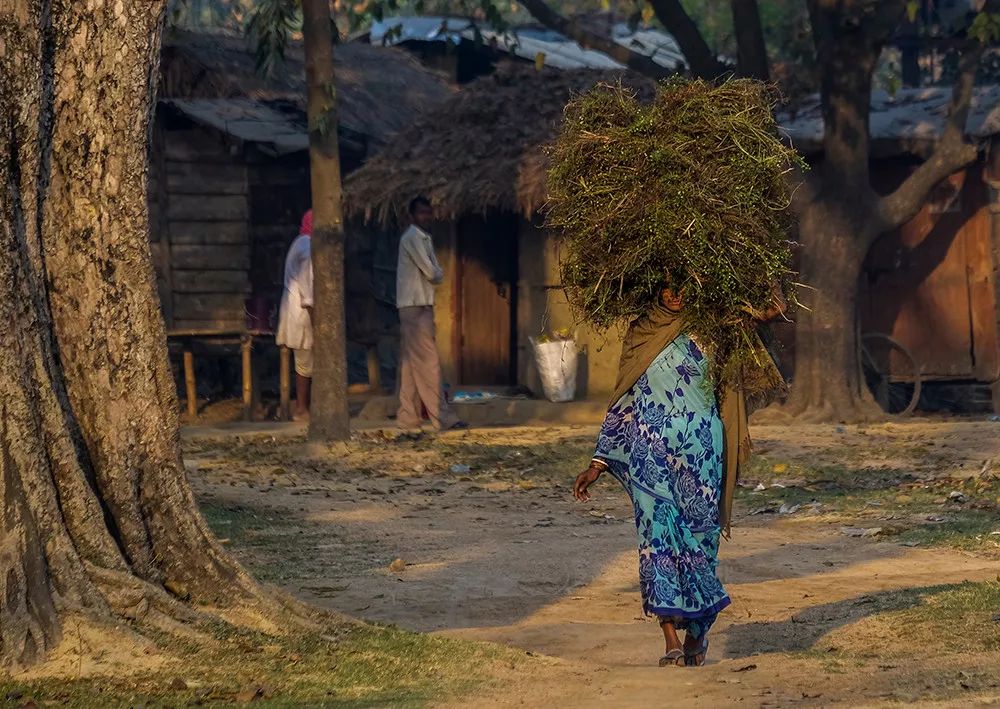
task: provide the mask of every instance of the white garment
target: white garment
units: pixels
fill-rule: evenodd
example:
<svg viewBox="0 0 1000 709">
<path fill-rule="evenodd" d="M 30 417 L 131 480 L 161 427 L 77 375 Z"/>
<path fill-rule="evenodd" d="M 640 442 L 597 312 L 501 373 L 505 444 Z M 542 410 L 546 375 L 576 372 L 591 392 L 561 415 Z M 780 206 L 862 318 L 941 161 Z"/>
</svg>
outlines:
<svg viewBox="0 0 1000 709">
<path fill-rule="evenodd" d="M 313 271 L 311 257 L 311 237 L 307 235 L 299 235 L 292 243 L 285 261 L 284 278 L 284 287 L 280 306 L 278 331 L 276 335 L 276 343 L 297 350 L 308 350 L 312 348 L 313 336 L 311 317 L 305 308 L 313 305 Z"/>
<path fill-rule="evenodd" d="M 432 306 L 434 302 L 434 286 L 442 282 L 444 275 L 435 255 L 431 236 L 415 225 L 409 225 L 400 238 L 397 269 L 396 303 L 398 308 L 420 306 Z"/>
</svg>

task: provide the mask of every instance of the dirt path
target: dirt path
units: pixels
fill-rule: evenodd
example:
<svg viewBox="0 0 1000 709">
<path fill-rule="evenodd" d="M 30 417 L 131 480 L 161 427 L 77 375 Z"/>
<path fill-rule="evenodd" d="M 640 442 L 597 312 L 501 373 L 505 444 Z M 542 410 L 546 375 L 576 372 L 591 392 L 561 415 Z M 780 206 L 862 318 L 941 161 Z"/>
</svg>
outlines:
<svg viewBox="0 0 1000 709">
<path fill-rule="evenodd" d="M 352 472 L 281 475 L 252 487 L 233 476 L 195 475 L 198 496 L 209 509 L 253 511 L 284 530 L 295 544 L 243 549 L 252 567 L 308 600 L 352 615 L 411 629 L 503 643 L 544 657 L 529 671 L 508 677 L 497 696 L 466 698 L 462 706 L 705 706 L 871 705 L 948 695 L 962 672 L 988 672 L 1000 662 L 1000 655 L 971 655 L 935 663 L 932 650 L 916 663 L 884 660 L 868 635 L 860 648 L 852 640 L 853 627 L 870 615 L 884 592 L 998 578 L 1000 561 L 954 551 L 914 548 L 842 535 L 839 524 L 808 517 L 759 516 L 740 519 L 731 542 L 722 544 L 721 577 L 734 601 L 715 627 L 710 666 L 697 670 L 656 668 L 662 646 L 656 623 L 642 616 L 638 597 L 634 530 L 627 501 L 619 488 L 605 483 L 587 506 L 570 501 L 567 487 L 497 483 L 422 472 L 418 475 L 362 475 Z M 801 434 L 800 452 L 818 456 L 845 445 L 840 429 L 826 428 Z M 972 431 L 976 451 L 966 462 L 953 455 L 947 465 L 978 467 L 978 458 L 1000 453 L 1000 446 Z M 1000 687 L 979 683 L 953 704 L 1000 702 Z M 884 434 L 913 446 L 910 436 L 940 438 L 941 432 L 908 428 Z M 786 435 L 758 431 L 764 447 L 788 446 Z M 590 432 L 565 429 L 543 434 L 575 440 Z M 188 458 L 194 470 L 208 458 L 203 454 Z M 397 557 L 407 564 L 402 570 L 389 570 Z M 876 440 L 869 454 L 886 453 Z"/>
</svg>

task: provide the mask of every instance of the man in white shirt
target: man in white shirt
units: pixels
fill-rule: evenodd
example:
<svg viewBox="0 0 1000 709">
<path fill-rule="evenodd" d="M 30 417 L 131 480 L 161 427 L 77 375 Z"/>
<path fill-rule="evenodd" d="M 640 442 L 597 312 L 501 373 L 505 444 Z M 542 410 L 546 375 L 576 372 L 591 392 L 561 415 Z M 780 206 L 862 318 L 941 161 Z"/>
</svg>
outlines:
<svg viewBox="0 0 1000 709">
<path fill-rule="evenodd" d="M 435 254 L 431 237 L 428 231 L 434 219 L 431 203 L 424 197 L 417 197 L 410 204 L 409 209 L 412 223 L 401 235 L 398 258 L 396 299 L 401 323 L 400 402 L 397 417 L 398 426 L 405 428 L 418 428 L 421 423 L 421 407 L 425 409 L 435 427 L 440 430 L 467 426 L 454 415 L 443 396 L 439 355 L 436 344 L 434 317 L 434 287 L 443 281 L 444 275 Z"/>
<path fill-rule="evenodd" d="M 284 276 L 284 287 L 280 306 L 278 331 L 276 337 L 276 344 L 286 346 L 293 350 L 296 376 L 296 398 L 293 420 L 306 420 L 309 414 L 313 365 L 313 272 L 311 254 L 312 209 L 303 216 L 299 235 L 292 243 L 285 261 Z"/>
</svg>

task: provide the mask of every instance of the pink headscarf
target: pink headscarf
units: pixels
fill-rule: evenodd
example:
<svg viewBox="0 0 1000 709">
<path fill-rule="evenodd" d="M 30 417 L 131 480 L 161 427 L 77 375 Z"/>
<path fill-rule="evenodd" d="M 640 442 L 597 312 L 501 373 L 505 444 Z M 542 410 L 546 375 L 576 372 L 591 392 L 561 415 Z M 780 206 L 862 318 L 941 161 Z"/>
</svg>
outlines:
<svg viewBox="0 0 1000 709">
<path fill-rule="evenodd" d="M 312 235 L 313 225 L 313 210 L 309 209 L 303 216 L 299 232 L 302 235 Z"/>
</svg>

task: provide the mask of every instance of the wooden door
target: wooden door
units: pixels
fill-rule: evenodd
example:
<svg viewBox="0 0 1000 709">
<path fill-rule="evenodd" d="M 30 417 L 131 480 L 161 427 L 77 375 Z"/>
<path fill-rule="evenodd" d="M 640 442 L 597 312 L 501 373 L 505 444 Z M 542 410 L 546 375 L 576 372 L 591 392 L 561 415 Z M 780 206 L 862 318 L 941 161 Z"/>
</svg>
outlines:
<svg viewBox="0 0 1000 709">
<path fill-rule="evenodd" d="M 460 220 L 457 227 L 458 279 L 456 306 L 459 368 L 461 384 L 489 386 L 514 384 L 516 377 L 515 344 L 516 340 L 517 222 L 512 214 L 492 213 L 485 217 L 467 217 Z"/>
<path fill-rule="evenodd" d="M 955 174 L 934 192 L 921 212 L 901 229 L 881 237 L 873 246 L 867 258 L 861 296 L 861 322 L 863 331 L 889 333 L 903 344 L 919 362 L 926 377 L 951 379 L 990 379 L 997 365 L 997 339 L 992 278 L 992 261 L 989 245 L 989 220 L 980 173 L 975 169 Z"/>
</svg>

